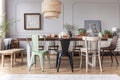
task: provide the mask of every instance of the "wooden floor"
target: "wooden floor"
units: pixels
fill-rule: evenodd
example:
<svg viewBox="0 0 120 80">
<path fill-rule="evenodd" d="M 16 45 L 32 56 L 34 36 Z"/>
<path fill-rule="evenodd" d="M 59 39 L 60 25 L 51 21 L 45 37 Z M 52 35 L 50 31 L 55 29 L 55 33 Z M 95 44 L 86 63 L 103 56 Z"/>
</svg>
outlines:
<svg viewBox="0 0 120 80">
<path fill-rule="evenodd" d="M 28 71 L 27 68 L 27 61 L 25 56 L 24 58 L 24 62 L 25 63 L 21 64 L 20 58 L 17 58 L 17 60 L 14 67 L 10 67 L 10 61 L 9 57 L 6 58 L 5 63 L 5 67 L 2 67 L 1 64 L 1 57 L 0 60 L 0 74 L 1 76 L 5 74 L 116 74 L 120 75 L 120 66 L 116 64 L 116 63 L 115 59 L 114 62 L 111 66 L 111 61 L 110 57 L 106 56 L 104 60 L 103 67 L 103 72 L 100 72 L 99 69 L 98 65 L 95 69 L 94 69 L 90 67 L 89 68 L 89 72 L 86 73 L 85 68 L 85 62 L 80 70 L 79 65 L 79 57 L 74 57 L 74 72 L 72 72 L 69 64 L 68 58 L 63 58 L 62 61 L 61 66 L 59 72 L 56 71 L 55 65 L 56 61 L 56 56 L 54 55 L 49 56 L 51 57 L 51 68 L 50 68 L 46 59 L 45 64 L 45 69 L 44 69 L 45 71 L 43 72 L 40 70 L 39 59 L 37 59 L 37 63 L 36 68 L 34 65 L 31 69 L 31 71 Z M 120 61 L 120 56 L 118 56 L 118 61 Z"/>
</svg>

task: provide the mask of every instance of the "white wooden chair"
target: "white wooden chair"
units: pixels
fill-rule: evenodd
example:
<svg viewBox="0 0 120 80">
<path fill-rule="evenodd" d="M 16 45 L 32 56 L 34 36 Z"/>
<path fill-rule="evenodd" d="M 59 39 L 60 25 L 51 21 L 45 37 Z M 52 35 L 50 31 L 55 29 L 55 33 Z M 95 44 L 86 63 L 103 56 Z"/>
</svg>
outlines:
<svg viewBox="0 0 120 80">
<path fill-rule="evenodd" d="M 84 36 L 84 37 L 81 38 L 85 41 L 85 47 L 83 48 L 81 48 L 81 52 L 80 61 L 80 67 L 81 69 L 82 61 L 82 56 L 85 56 L 86 60 L 86 72 L 88 72 L 88 65 L 92 65 L 90 66 L 95 67 L 96 57 L 97 56 L 98 56 L 100 71 L 102 72 L 101 62 L 100 55 L 100 51 L 101 39 L 98 37 L 88 37 Z M 93 55 L 92 56 L 92 61 L 90 64 L 89 59 L 89 54 Z"/>
</svg>

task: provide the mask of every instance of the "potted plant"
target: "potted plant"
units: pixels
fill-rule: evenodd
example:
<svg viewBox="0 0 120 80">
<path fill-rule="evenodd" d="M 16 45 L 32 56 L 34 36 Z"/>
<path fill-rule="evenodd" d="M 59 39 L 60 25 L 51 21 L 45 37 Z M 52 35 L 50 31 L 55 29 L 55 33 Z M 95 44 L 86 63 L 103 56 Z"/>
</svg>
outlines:
<svg viewBox="0 0 120 80">
<path fill-rule="evenodd" d="M 79 28 L 78 31 L 81 37 L 82 36 L 86 36 L 87 34 L 86 35 L 86 30 L 83 28 Z"/>
<path fill-rule="evenodd" d="M 8 34 L 8 26 L 12 23 L 11 20 L 6 20 L 2 22 L 1 20 L 0 25 L 0 50 L 3 50 L 4 48 L 3 43 L 4 45 L 3 41 L 4 43 L 4 39 L 7 32 Z"/>
<path fill-rule="evenodd" d="M 104 36 L 105 38 L 109 38 L 112 37 L 112 34 L 110 30 L 104 30 Z"/>
<path fill-rule="evenodd" d="M 64 24 L 64 28 L 66 29 L 69 36 L 70 38 L 72 36 L 72 32 L 75 30 L 75 26 L 73 25 L 68 24 Z"/>
<path fill-rule="evenodd" d="M 6 32 L 7 34 L 9 30 L 8 29 L 9 25 L 15 22 L 14 20 L 9 19 L 7 20 L 6 20 L 0 23 L 0 37 L 1 37 L 5 36 Z"/>
</svg>

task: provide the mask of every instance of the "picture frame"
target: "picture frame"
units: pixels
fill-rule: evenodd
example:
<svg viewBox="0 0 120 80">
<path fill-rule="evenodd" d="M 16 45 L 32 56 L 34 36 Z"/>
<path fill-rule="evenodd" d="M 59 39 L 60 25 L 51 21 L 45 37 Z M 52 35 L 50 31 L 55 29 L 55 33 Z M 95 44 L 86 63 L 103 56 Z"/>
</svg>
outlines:
<svg viewBox="0 0 120 80">
<path fill-rule="evenodd" d="M 91 25 L 91 26 L 93 33 L 100 32 L 101 32 L 101 20 L 84 20 L 84 27 L 86 31 L 89 29 L 89 25 Z M 97 30 L 97 31 L 96 32 L 96 30 Z"/>
<path fill-rule="evenodd" d="M 41 14 L 39 13 L 24 13 L 24 29 L 27 30 L 40 30 L 41 28 Z"/>
</svg>

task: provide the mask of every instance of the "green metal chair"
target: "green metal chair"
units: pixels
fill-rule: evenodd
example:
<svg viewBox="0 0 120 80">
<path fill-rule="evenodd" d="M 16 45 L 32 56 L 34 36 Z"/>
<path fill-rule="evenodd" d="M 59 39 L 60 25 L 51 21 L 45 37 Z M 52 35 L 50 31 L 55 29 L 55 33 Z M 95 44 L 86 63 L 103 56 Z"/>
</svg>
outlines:
<svg viewBox="0 0 120 80">
<path fill-rule="evenodd" d="M 33 64 L 37 63 L 36 62 L 35 56 L 37 56 L 41 59 L 39 59 L 40 61 L 40 65 L 43 72 L 44 70 L 44 66 L 43 68 L 45 55 L 47 55 L 48 61 L 50 65 L 50 56 L 48 52 L 48 51 L 43 50 L 39 50 L 39 43 L 38 45 L 39 41 L 38 43 L 39 40 L 38 35 L 32 35 L 32 49 L 31 54 L 32 52 L 31 57 L 31 59 L 29 68 L 29 72 Z"/>
</svg>

